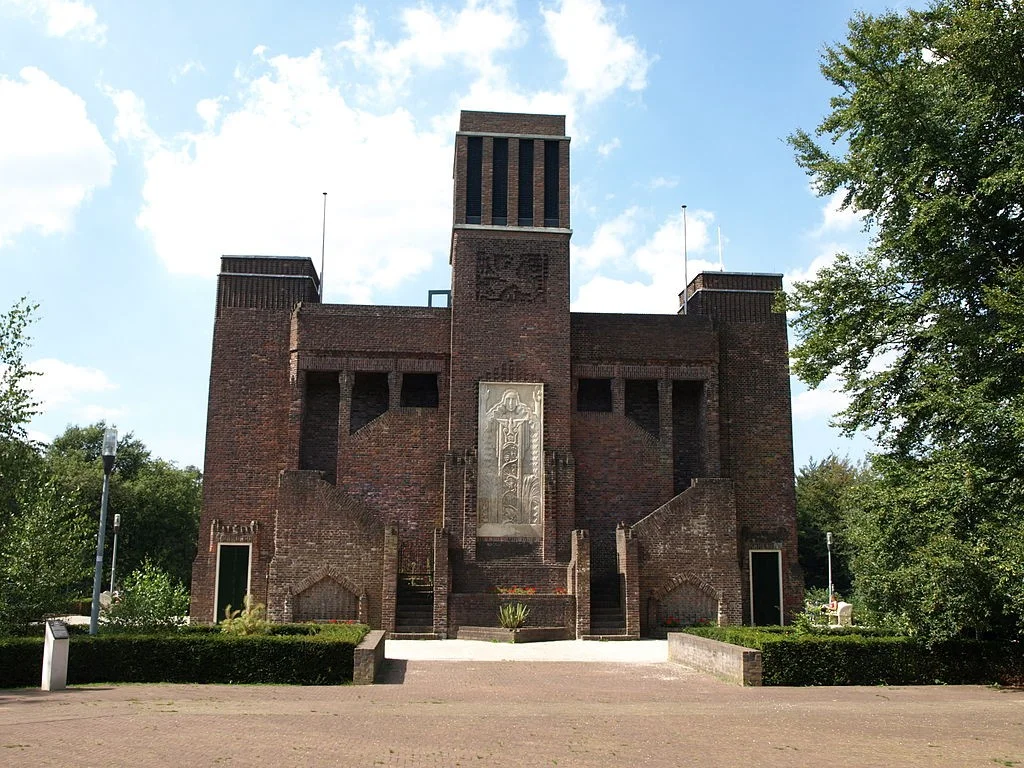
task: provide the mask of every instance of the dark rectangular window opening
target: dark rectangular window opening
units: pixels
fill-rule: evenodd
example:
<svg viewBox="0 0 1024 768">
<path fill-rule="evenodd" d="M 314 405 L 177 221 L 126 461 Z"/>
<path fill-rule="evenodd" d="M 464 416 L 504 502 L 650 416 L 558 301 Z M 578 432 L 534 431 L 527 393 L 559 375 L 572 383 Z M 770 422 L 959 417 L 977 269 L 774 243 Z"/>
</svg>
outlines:
<svg viewBox="0 0 1024 768">
<path fill-rule="evenodd" d="M 388 411 L 389 405 L 389 393 L 388 374 L 384 372 L 356 372 L 354 376 L 351 403 L 350 433 L 354 433 Z"/>
<path fill-rule="evenodd" d="M 624 393 L 625 405 L 625 415 L 653 436 L 658 437 L 660 433 L 659 395 L 657 380 L 626 380 Z"/>
<path fill-rule="evenodd" d="M 612 402 L 611 379 L 587 379 L 581 378 L 578 383 L 577 400 L 577 412 L 612 412 Z"/>
<path fill-rule="evenodd" d="M 482 137 L 468 137 L 466 192 L 466 223 L 481 224 L 482 208 Z"/>
<path fill-rule="evenodd" d="M 402 377 L 402 383 L 400 397 L 400 407 L 431 408 L 437 408 L 439 403 L 437 373 L 405 373 Z"/>
<path fill-rule="evenodd" d="M 692 479 L 700 476 L 701 464 L 701 446 L 706 437 L 702 434 L 700 413 L 703 394 L 703 381 L 673 381 L 672 403 L 673 479 L 674 494 L 679 494 L 690 486 Z"/>
<path fill-rule="evenodd" d="M 518 191 L 518 225 L 523 226 L 533 226 L 533 212 L 534 190 L 533 186 L 534 168 L 534 141 L 530 139 L 519 139 L 519 148 Z"/>
<path fill-rule="evenodd" d="M 340 390 L 337 373 L 307 372 L 306 377 L 305 399 L 300 441 L 300 457 L 299 468 L 303 470 L 316 470 L 324 472 L 328 482 L 334 483 L 336 479 L 338 448 L 338 429 Z"/>
<path fill-rule="evenodd" d="M 497 225 L 506 225 L 508 213 L 508 138 L 494 138 L 493 143 L 492 196 L 492 224 Z"/>
<path fill-rule="evenodd" d="M 555 140 L 544 140 L 544 147 L 545 154 L 544 163 L 544 227 L 559 227 L 559 142 Z"/>
</svg>

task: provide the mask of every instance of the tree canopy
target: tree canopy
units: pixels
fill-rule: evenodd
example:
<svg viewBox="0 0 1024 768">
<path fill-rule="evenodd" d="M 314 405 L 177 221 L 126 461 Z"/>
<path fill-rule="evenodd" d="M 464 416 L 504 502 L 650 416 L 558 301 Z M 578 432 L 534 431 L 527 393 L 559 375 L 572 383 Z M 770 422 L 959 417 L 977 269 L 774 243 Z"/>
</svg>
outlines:
<svg viewBox="0 0 1024 768">
<path fill-rule="evenodd" d="M 852 401 L 837 419 L 846 430 L 869 429 L 879 438 L 875 480 L 858 504 L 854 569 L 859 589 L 881 609 L 904 617 L 913 629 L 935 636 L 1024 630 L 1024 458 L 1024 79 L 1024 6 L 1014 0 L 936 0 L 926 10 L 853 17 L 846 42 L 825 48 L 821 70 L 838 91 L 814 135 L 801 130 L 789 137 L 799 163 L 810 174 L 820 194 L 843 193 L 844 206 L 862 211 L 873 240 L 862 254 L 840 254 L 811 280 L 796 285 L 786 299 L 799 341 L 793 351 L 794 371 L 812 387 L 835 375 Z"/>
<path fill-rule="evenodd" d="M 847 542 L 846 513 L 855 499 L 855 495 L 867 479 L 866 470 L 846 458 L 841 458 L 833 454 L 820 461 L 812 460 L 796 474 L 796 501 L 798 528 L 798 550 L 806 586 L 810 588 L 828 588 L 828 557 L 827 534 L 833 532 L 832 565 L 833 587 L 845 597 L 849 595 L 852 584 L 850 565 L 851 550 Z"/>
<path fill-rule="evenodd" d="M 89 594 L 93 565 L 103 474 L 101 452 L 104 423 L 84 427 L 70 426 L 47 446 L 28 440 L 26 425 L 37 409 L 26 382 L 31 375 L 23 359 L 30 342 L 27 332 L 35 307 L 24 300 L 0 316 L 0 632 L 16 630 L 46 613 L 67 611 L 69 600 Z M 117 571 L 124 577 L 145 565 L 148 570 L 165 572 L 172 582 L 188 585 L 196 547 L 202 476 L 195 467 L 181 468 L 153 456 L 142 442 L 129 433 L 120 437 L 117 458 L 111 480 L 109 527 L 116 512 L 122 515 Z M 113 532 L 107 530 L 104 587 L 108 586 Z"/>
</svg>

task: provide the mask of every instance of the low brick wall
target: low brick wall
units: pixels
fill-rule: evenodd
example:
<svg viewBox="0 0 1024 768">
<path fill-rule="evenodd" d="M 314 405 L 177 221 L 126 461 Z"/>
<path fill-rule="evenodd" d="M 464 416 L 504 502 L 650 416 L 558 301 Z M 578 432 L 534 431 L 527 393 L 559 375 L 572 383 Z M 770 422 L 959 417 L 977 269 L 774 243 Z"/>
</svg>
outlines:
<svg viewBox="0 0 1024 768">
<path fill-rule="evenodd" d="M 499 627 L 481 627 L 463 626 L 458 629 L 457 639 L 515 643 L 538 642 L 573 639 L 572 630 L 564 627 L 529 627 L 513 630 L 509 630 Z"/>
<path fill-rule="evenodd" d="M 686 665 L 700 671 L 709 673 L 726 681 L 746 686 L 760 686 L 762 682 L 762 655 L 760 651 L 684 633 L 671 632 L 667 634 L 668 644 L 668 660 Z"/>
<path fill-rule="evenodd" d="M 353 663 L 353 684 L 374 684 L 375 679 L 383 664 L 385 656 L 385 632 L 381 630 L 371 630 L 354 650 Z"/>
<path fill-rule="evenodd" d="M 450 636 L 454 635 L 460 626 L 499 627 L 499 607 L 504 604 L 522 602 L 531 609 L 526 623 L 527 627 L 564 627 L 571 628 L 575 626 L 575 597 L 571 595 L 542 594 L 518 595 L 483 593 L 454 593 L 449 596 L 449 628 Z"/>
</svg>

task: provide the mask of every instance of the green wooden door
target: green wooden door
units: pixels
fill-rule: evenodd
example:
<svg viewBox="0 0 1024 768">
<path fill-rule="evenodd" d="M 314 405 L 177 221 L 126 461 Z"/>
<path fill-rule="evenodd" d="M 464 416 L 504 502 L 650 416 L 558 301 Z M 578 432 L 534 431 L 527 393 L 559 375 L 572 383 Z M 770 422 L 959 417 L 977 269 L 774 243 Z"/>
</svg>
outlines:
<svg viewBox="0 0 1024 768">
<path fill-rule="evenodd" d="M 229 604 L 233 610 L 241 610 L 244 606 L 244 598 L 248 590 L 250 546 L 246 545 L 221 544 L 219 550 L 218 583 L 215 621 L 222 621 L 225 617 L 225 609 Z"/>
</svg>

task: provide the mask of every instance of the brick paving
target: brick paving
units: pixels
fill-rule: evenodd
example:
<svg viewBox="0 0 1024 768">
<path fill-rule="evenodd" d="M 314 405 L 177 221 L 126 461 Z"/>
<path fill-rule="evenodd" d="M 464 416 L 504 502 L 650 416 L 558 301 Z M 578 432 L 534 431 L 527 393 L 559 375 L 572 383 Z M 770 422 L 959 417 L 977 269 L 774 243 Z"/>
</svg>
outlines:
<svg viewBox="0 0 1024 768">
<path fill-rule="evenodd" d="M 1002 766 L 1024 765 L 1024 691 L 971 686 L 756 689 L 731 686 L 673 664 L 391 660 L 382 685 L 331 687 L 144 685 L 89 685 L 51 694 L 32 689 L 0 691 L 0 765 L 149 766 L 177 765 L 522 766 L 764 766 Z"/>
</svg>

